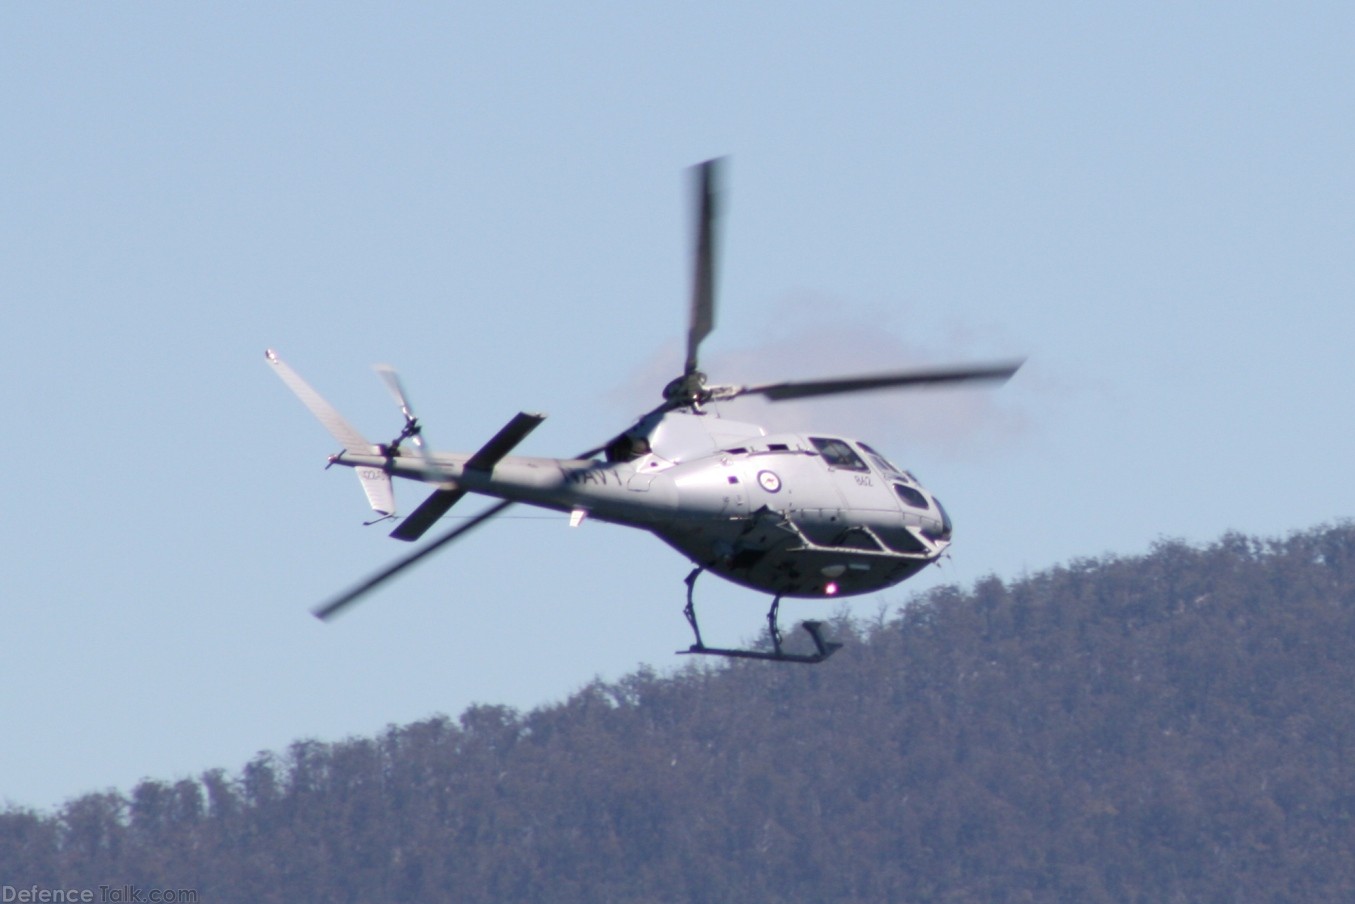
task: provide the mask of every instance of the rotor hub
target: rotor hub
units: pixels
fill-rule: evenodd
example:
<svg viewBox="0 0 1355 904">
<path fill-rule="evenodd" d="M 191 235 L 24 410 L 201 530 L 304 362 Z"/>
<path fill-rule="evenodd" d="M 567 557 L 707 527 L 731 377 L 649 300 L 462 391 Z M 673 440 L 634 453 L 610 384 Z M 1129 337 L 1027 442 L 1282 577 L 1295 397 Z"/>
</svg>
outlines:
<svg viewBox="0 0 1355 904">
<path fill-rule="evenodd" d="M 709 399 L 709 393 L 706 387 L 706 375 L 702 372 L 693 370 L 669 382 L 662 393 L 668 403 L 677 406 L 700 405 Z"/>
</svg>

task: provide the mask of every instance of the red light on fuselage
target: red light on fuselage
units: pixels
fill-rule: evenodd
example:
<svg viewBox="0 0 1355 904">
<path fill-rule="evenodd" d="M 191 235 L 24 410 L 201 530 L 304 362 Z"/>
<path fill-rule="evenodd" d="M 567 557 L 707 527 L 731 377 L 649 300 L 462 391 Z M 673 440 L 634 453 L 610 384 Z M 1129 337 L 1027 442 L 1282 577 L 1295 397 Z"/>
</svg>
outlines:
<svg viewBox="0 0 1355 904">
<path fill-rule="evenodd" d="M 838 592 L 838 585 L 834 582 L 830 582 L 825 585 L 824 590 L 825 595 L 831 596 L 834 595 Z"/>
</svg>

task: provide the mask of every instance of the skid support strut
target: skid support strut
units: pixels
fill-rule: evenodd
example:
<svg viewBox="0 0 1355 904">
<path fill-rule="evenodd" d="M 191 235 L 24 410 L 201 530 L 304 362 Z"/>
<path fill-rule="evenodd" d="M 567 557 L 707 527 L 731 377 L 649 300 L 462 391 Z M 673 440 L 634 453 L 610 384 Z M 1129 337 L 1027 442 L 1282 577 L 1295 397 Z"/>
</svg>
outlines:
<svg viewBox="0 0 1355 904">
<path fill-rule="evenodd" d="M 687 590 L 686 605 L 683 612 L 693 631 L 695 642 L 688 650 L 677 651 L 680 655 L 693 654 L 811 664 L 822 662 L 840 648 L 841 644 L 827 641 L 821 636 L 822 622 L 805 620 L 802 625 L 813 641 L 817 652 L 810 654 L 785 653 L 782 648 L 782 637 L 778 623 L 780 595 L 775 595 L 767 615 L 768 629 L 773 647 L 773 652 L 757 650 L 742 650 L 706 647 L 701 637 L 694 606 L 694 583 L 704 569 L 697 566 L 685 579 Z"/>
<path fill-rule="evenodd" d="M 781 644 L 782 637 L 779 630 L 778 621 L 779 605 L 781 596 L 777 593 L 774 597 L 767 615 L 768 629 L 770 638 L 777 656 L 782 655 Z"/>
<path fill-rule="evenodd" d="M 695 643 L 688 652 L 702 652 L 705 648 L 701 636 L 695 613 L 693 595 L 695 582 L 704 568 L 698 566 L 685 578 L 684 582 L 687 586 L 686 605 L 683 611 L 686 618 L 694 633 Z"/>
</svg>

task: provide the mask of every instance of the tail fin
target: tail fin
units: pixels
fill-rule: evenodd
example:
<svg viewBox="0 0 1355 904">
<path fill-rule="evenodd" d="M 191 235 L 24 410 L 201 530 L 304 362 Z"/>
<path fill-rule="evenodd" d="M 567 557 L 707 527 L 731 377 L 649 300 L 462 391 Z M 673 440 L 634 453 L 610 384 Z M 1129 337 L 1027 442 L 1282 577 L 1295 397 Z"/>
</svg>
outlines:
<svg viewBox="0 0 1355 904">
<path fill-rule="evenodd" d="M 329 403 L 301 377 L 276 355 L 275 350 L 267 349 L 266 357 L 276 373 L 324 427 L 343 447 L 345 451 L 356 454 L 372 454 L 376 449 Z"/>
<path fill-rule="evenodd" d="M 369 442 L 326 400 L 298 374 L 279 358 L 274 350 L 267 349 L 266 359 L 279 377 L 343 448 L 347 452 L 354 454 L 371 455 L 379 452 L 379 447 Z M 379 468 L 361 467 L 355 470 L 372 510 L 382 517 L 392 516 L 395 511 L 393 488 L 390 475 Z"/>
</svg>

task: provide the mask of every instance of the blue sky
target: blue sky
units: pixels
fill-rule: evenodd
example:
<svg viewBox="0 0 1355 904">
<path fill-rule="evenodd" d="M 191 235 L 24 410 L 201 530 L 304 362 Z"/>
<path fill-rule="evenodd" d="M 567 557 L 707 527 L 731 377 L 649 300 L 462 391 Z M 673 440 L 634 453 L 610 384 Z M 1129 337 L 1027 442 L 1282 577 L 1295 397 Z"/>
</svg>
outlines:
<svg viewBox="0 0 1355 904">
<path fill-rule="evenodd" d="M 403 550 L 373 528 L 352 475 L 322 469 L 333 444 L 263 364 L 271 345 L 371 437 L 389 439 L 400 419 L 369 365 L 396 365 L 437 449 L 473 450 L 520 408 L 550 414 L 521 451 L 563 456 L 612 435 L 650 405 L 681 364 L 690 245 L 685 166 L 728 153 L 717 330 L 702 349 L 712 378 L 771 380 L 940 362 L 1028 357 L 1027 367 L 1003 389 L 889 394 L 740 414 L 858 435 L 908 466 L 945 501 L 957 524 L 952 560 L 887 593 L 834 604 L 865 617 L 939 583 L 1012 578 L 1084 556 L 1141 554 L 1163 536 L 1206 542 L 1231 529 L 1273 536 L 1348 516 L 1354 503 L 1350 471 L 1355 219 L 1355 8 L 1340 3 L 1096 4 L 688 4 L 669 10 L 607 4 L 384 8 L 355 4 L 85 5 L 51 3 L 0 7 L 0 179 L 1 399 L 10 465 L 5 489 L 0 801 L 47 808 L 84 792 L 228 768 L 300 738 L 339 739 L 483 702 L 530 708 L 643 665 L 673 669 L 690 637 L 680 613 L 687 562 L 646 534 L 517 509 L 327 626 L 307 610 Z M 765 598 L 705 577 L 698 598 L 707 640 L 736 643 L 760 629 Z M 820 613 L 813 603 L 787 601 L 785 623 Z M 401 487 L 406 511 L 423 493 Z"/>
</svg>

